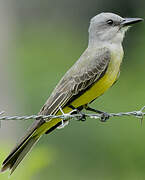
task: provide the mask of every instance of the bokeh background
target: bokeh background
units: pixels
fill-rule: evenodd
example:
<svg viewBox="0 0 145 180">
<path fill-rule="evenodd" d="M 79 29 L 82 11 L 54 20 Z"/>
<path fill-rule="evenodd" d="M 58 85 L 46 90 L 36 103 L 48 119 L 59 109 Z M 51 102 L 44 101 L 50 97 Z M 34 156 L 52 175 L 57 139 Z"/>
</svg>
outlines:
<svg viewBox="0 0 145 180">
<path fill-rule="evenodd" d="M 87 46 L 89 21 L 91 17 L 101 12 L 113 12 L 125 17 L 140 17 L 145 18 L 145 1 L 119 0 L 60 0 L 1 0 L 0 3 L 0 110 L 4 110 L 7 115 L 28 115 L 37 113 L 59 80 L 70 66 L 76 61 Z M 107 123 L 102 123 L 94 119 L 89 119 L 85 122 L 72 121 L 68 126 L 61 130 L 57 130 L 49 135 L 45 135 L 16 170 L 11 179 L 16 179 L 38 180 L 42 179 L 65 180 L 123 180 L 145 180 L 145 123 L 141 125 L 139 120 L 133 117 L 122 117 L 120 118 L 111 118 Z M 92 104 L 93 107 L 99 109 L 109 112 L 116 112 L 138 110 L 145 105 L 145 23 L 140 23 L 129 30 L 123 44 L 125 52 L 124 60 L 121 69 L 121 75 L 119 81 L 104 95 Z M 30 121 L 22 121 L 2 122 L 0 130 L 0 164 L 13 147 L 18 139 L 23 135 L 27 128 L 32 122 Z M 4 180 L 8 179 L 8 171 L 4 174 L 0 174 L 0 179 Z"/>
</svg>

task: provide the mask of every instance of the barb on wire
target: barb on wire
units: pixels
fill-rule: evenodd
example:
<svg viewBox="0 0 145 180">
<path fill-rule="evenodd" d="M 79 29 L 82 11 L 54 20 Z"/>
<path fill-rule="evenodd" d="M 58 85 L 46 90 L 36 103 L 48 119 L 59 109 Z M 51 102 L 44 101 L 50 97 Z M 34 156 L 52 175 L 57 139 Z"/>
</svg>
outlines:
<svg viewBox="0 0 145 180">
<path fill-rule="evenodd" d="M 62 119 L 62 124 L 63 122 L 63 120 L 76 119 L 81 119 L 82 115 L 81 113 L 78 113 L 78 111 L 74 110 L 69 113 L 65 114 L 61 108 L 60 106 L 60 110 L 62 114 L 63 115 L 38 115 L 22 116 L 4 116 L 4 111 L 0 112 L 0 121 L 3 120 L 24 120 L 37 119 L 42 118 L 47 121 L 47 119 L 53 119 L 58 118 Z M 109 116 L 109 118 L 112 117 L 130 116 L 134 116 L 142 120 L 145 115 L 144 109 L 145 111 L 145 106 L 140 109 L 141 110 L 128 112 L 111 113 L 107 113 Z M 100 114 L 84 114 L 86 118 L 88 117 L 94 119 L 99 119 L 101 120 L 102 115 Z M 76 114 L 71 114 L 75 112 L 76 112 Z"/>
</svg>

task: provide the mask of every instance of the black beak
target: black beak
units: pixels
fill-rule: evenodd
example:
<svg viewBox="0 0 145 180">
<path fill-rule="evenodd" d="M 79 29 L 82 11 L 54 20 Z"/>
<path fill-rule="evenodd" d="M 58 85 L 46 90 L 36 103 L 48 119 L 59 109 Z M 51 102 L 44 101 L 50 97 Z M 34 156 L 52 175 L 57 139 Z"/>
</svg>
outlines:
<svg viewBox="0 0 145 180">
<path fill-rule="evenodd" d="M 143 21 L 143 19 L 141 18 L 124 18 L 124 22 L 123 20 L 121 24 L 123 26 L 127 26 L 137 23 L 141 21 Z"/>
</svg>

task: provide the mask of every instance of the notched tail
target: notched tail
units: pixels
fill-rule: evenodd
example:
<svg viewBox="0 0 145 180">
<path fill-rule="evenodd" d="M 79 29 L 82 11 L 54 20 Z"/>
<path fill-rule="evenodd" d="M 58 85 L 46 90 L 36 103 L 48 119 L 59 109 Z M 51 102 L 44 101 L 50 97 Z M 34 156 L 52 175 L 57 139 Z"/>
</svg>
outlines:
<svg viewBox="0 0 145 180">
<path fill-rule="evenodd" d="M 41 122 L 38 122 L 32 125 L 32 127 L 28 130 L 27 134 L 23 137 L 13 150 L 11 152 L 8 156 L 4 161 L 2 165 L 1 171 L 0 172 L 3 172 L 7 170 L 8 169 L 12 172 L 10 173 L 11 175 L 22 160 L 31 149 L 34 144 L 38 141 L 41 135 L 42 134 L 37 134 L 37 128 L 41 126 L 44 122 L 40 121 Z"/>
<path fill-rule="evenodd" d="M 13 172 L 25 156 L 30 150 L 35 143 L 36 143 L 39 138 L 40 137 L 31 137 L 28 141 L 23 144 L 18 148 L 10 153 L 10 154 L 5 160 L 2 165 L 1 173 L 2 172 L 3 172 L 7 170 L 8 169 L 12 170 L 11 171 L 11 175 Z"/>
</svg>

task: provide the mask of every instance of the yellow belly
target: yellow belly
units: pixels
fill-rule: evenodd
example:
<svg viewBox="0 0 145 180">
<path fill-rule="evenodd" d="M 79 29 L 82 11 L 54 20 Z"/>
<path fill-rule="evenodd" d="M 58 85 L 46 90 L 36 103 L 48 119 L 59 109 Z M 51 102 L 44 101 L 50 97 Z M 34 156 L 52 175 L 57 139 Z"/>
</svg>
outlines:
<svg viewBox="0 0 145 180">
<path fill-rule="evenodd" d="M 88 104 L 90 102 L 103 94 L 108 88 L 112 86 L 112 85 L 116 80 L 119 72 L 120 66 L 120 61 L 111 61 L 105 74 L 99 81 L 94 84 L 91 88 L 78 98 L 71 103 L 74 107 L 78 107 L 82 105 Z"/>
<path fill-rule="evenodd" d="M 116 54 L 112 55 L 112 57 L 107 70 L 104 76 L 98 81 L 87 91 L 71 103 L 71 105 L 77 108 L 78 107 L 89 103 L 104 93 L 108 88 L 112 86 L 112 85 L 116 80 L 120 69 L 120 65 L 122 60 L 123 53 L 121 54 Z M 40 127 L 39 130 L 37 128 L 37 135 L 38 133 L 42 134 L 46 132 L 49 129 L 57 124 L 57 123 L 61 121 L 61 119 L 52 119 L 52 120 L 47 122 Z M 62 109 L 64 113 L 68 113 L 73 110 L 72 109 L 68 107 L 66 107 Z M 59 110 L 58 113 L 55 115 L 59 115 L 62 114 Z"/>
</svg>

